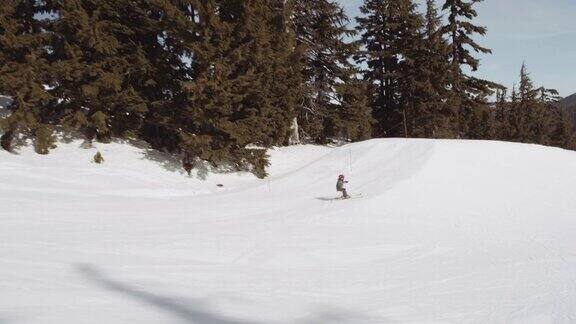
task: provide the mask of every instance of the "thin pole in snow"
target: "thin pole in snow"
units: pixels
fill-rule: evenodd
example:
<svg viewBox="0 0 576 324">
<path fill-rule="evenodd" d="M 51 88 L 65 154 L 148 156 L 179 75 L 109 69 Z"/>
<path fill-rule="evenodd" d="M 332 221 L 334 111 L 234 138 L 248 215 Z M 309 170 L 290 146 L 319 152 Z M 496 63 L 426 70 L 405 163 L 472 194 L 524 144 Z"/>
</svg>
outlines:
<svg viewBox="0 0 576 324">
<path fill-rule="evenodd" d="M 350 172 L 352 172 L 352 148 L 350 145 L 349 150 L 349 164 Z"/>
<path fill-rule="evenodd" d="M 404 126 L 405 138 L 408 138 L 408 131 L 407 126 L 406 113 L 405 108 L 402 113 L 403 113 L 403 122 Z"/>
</svg>

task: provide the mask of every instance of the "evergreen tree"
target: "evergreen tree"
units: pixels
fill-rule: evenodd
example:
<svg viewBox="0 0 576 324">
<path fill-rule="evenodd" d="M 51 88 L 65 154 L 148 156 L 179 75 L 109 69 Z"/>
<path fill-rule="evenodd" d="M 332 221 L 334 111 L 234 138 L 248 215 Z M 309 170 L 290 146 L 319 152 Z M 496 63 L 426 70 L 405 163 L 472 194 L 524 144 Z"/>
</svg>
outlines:
<svg viewBox="0 0 576 324">
<path fill-rule="evenodd" d="M 420 85 L 418 91 L 419 104 L 415 107 L 418 109 L 414 111 L 411 124 L 413 129 L 410 135 L 418 137 L 437 138 L 450 137 L 451 132 L 450 117 L 450 108 L 446 106 L 445 102 L 448 95 L 448 83 L 447 85 L 449 67 L 448 60 L 448 47 L 446 42 L 441 33 L 441 18 L 433 0 L 427 0 L 426 5 L 425 22 L 421 49 L 417 56 L 415 65 L 419 72 L 420 78 L 419 77 Z"/>
<path fill-rule="evenodd" d="M 525 64 L 523 64 L 520 73 L 520 80 L 518 92 L 518 103 L 516 106 L 516 114 L 519 121 L 517 122 L 518 128 L 516 132 L 518 141 L 530 143 L 538 143 L 537 136 L 539 125 L 537 96 L 538 94 L 538 90 L 534 88 L 533 82 L 530 77 Z"/>
<path fill-rule="evenodd" d="M 291 8 L 282 1 L 198 0 L 163 1 L 77 0 L 47 0 L 43 1 L 12 1 L 3 10 L 0 20 L 2 74 L 4 78 L 0 90 L 14 98 L 13 114 L 2 121 L 3 134 L 2 145 L 9 148 L 13 133 L 24 132 L 37 136 L 37 151 L 45 154 L 55 141 L 48 124 L 63 125 L 67 130 L 79 130 L 89 139 L 107 141 L 115 136 L 146 139 L 154 148 L 174 153 L 183 151 L 195 158 L 203 158 L 215 164 L 227 162 L 235 163 L 238 168 L 248 168 L 262 176 L 267 162 L 264 150 L 248 147 L 252 145 L 266 146 L 289 143 L 291 121 L 298 113 L 298 97 L 302 89 L 294 31 L 290 28 Z M 34 19 L 40 11 L 48 12 L 52 17 L 44 22 Z"/>
<path fill-rule="evenodd" d="M 334 105 L 334 109 L 327 123 L 326 132 L 328 136 L 348 139 L 352 141 L 356 141 L 365 140 L 371 137 L 372 127 L 374 121 L 371 115 L 371 110 L 367 101 L 368 97 L 366 95 L 368 86 L 365 82 L 356 78 L 350 78 L 347 81 L 336 86 L 337 99 L 338 103 Z"/>
<path fill-rule="evenodd" d="M 277 108 L 272 104 L 276 101 L 272 94 L 272 85 L 275 81 L 273 77 L 277 76 L 275 69 L 278 65 L 276 63 L 273 50 L 272 39 L 275 35 L 272 32 L 272 21 L 274 13 L 267 1 L 251 0 L 228 1 L 232 9 L 229 14 L 224 7 L 220 13 L 223 19 L 235 25 L 231 37 L 231 57 L 234 61 L 230 65 L 232 69 L 232 90 L 233 104 L 235 113 L 232 117 L 237 128 L 246 138 L 241 141 L 245 143 L 269 146 L 274 143 L 273 135 L 274 131 L 270 126 L 281 119 L 276 116 Z M 288 124 L 285 119 L 282 124 L 287 128 Z"/>
<path fill-rule="evenodd" d="M 183 149 L 193 155 L 216 164 L 227 162 L 234 162 L 237 168 L 251 168 L 258 176 L 264 176 L 267 163 L 265 150 L 248 147 L 253 144 L 267 146 L 285 140 L 288 133 L 290 120 L 283 117 L 295 114 L 290 106 L 283 112 L 272 105 L 282 99 L 278 88 L 273 87 L 274 78 L 279 72 L 279 62 L 275 59 L 284 55 L 275 56 L 272 31 L 281 32 L 284 38 L 284 30 L 273 26 L 275 15 L 269 3 L 260 1 L 208 1 L 203 3 L 197 3 L 199 40 L 195 44 L 193 49 L 194 57 L 193 64 L 194 78 L 183 86 L 187 95 L 187 106 L 181 115 L 174 119 L 180 132 Z M 282 125 L 274 130 L 270 124 Z"/>
<path fill-rule="evenodd" d="M 432 83 L 440 80 L 440 76 L 433 76 L 434 65 L 430 62 L 433 53 L 437 58 L 441 58 L 441 52 L 433 51 L 436 49 L 427 47 L 426 37 L 422 30 L 424 22 L 422 16 L 416 12 L 416 4 L 411 0 L 402 0 L 397 3 L 397 8 L 399 20 L 397 31 L 397 45 L 402 51 L 399 58 L 399 65 L 400 69 L 397 76 L 398 80 L 399 100 L 400 108 L 402 112 L 402 118 L 401 123 L 405 125 L 400 129 L 404 137 L 414 136 L 415 130 L 419 126 L 417 123 L 418 118 L 422 116 L 426 109 L 435 109 L 434 100 L 438 93 Z"/>
<path fill-rule="evenodd" d="M 378 136 L 406 136 L 406 120 L 407 110 L 410 119 L 415 119 L 422 114 L 419 110 L 424 106 L 417 106 L 424 101 L 413 98 L 424 89 L 427 75 L 417 66 L 419 62 L 418 58 L 424 59 L 420 30 L 422 26 L 422 19 L 415 11 L 415 4 L 409 0 L 365 0 L 360 10 L 364 16 L 357 18 L 358 25 L 357 29 L 361 33 L 362 49 L 357 56 L 357 62 L 367 67 L 364 73 L 364 79 L 370 83 L 370 98 L 373 115 L 377 122 L 374 134 Z"/>
<path fill-rule="evenodd" d="M 51 27 L 58 37 L 56 44 L 54 73 L 58 87 L 53 91 L 59 99 L 56 111 L 60 113 L 63 124 L 69 128 L 80 130 L 90 139 L 95 137 L 106 142 L 112 136 L 131 138 L 138 136 L 146 120 L 148 125 L 158 122 L 156 111 L 170 107 L 178 88 L 179 81 L 186 77 L 188 73 L 181 58 L 184 38 L 181 25 L 186 23 L 185 17 L 176 5 L 170 2 L 132 2 L 112 0 L 92 1 L 63 0 L 59 1 L 47 1 L 48 7 L 59 15 Z M 145 132 L 145 136 L 160 149 L 163 145 L 153 141 L 158 139 L 159 135 Z"/>
<path fill-rule="evenodd" d="M 573 148 L 574 142 L 574 134 L 569 122 L 567 115 L 556 104 L 556 97 L 557 91 L 542 87 L 536 89 L 524 63 L 520 72 L 520 82 L 517 92 L 516 87 L 513 88 L 510 102 L 505 102 L 505 98 L 501 95 L 497 104 L 498 109 L 495 117 L 500 128 L 499 139 L 528 143 L 556 146 L 566 148 Z"/>
<path fill-rule="evenodd" d="M 231 80 L 232 67 L 227 64 L 227 54 L 230 50 L 233 24 L 222 19 L 219 15 L 219 1 L 195 1 L 193 15 L 199 17 L 196 26 L 199 39 L 193 43 L 193 58 L 192 63 L 193 79 L 182 85 L 186 96 L 186 106 L 181 107 L 181 111 L 170 118 L 171 129 L 178 131 L 179 140 L 184 151 L 203 160 L 210 161 L 214 164 L 221 163 L 228 155 L 234 140 L 227 130 L 234 123 L 229 120 L 233 112 L 231 94 Z"/>
<path fill-rule="evenodd" d="M 51 126 L 46 124 L 42 124 L 37 127 L 36 128 L 34 133 L 35 137 L 35 151 L 39 154 L 44 154 L 42 155 L 48 154 L 50 149 L 56 148 L 55 144 L 57 139 Z"/>
<path fill-rule="evenodd" d="M 271 43 L 271 79 L 268 84 L 273 107 L 275 108 L 274 114 L 275 116 L 268 125 L 270 129 L 272 142 L 276 145 L 286 145 L 291 144 L 292 137 L 299 134 L 292 134 L 293 130 L 291 128 L 293 122 L 297 120 L 301 105 L 301 96 L 305 89 L 303 79 L 301 72 L 301 65 L 300 54 L 297 49 L 296 36 L 294 25 L 293 3 L 287 2 L 283 0 L 270 0 L 272 12 L 270 25 Z"/>
<path fill-rule="evenodd" d="M 475 111 L 489 109 L 485 98 L 492 93 L 492 88 L 500 88 L 497 84 L 466 75 L 462 68 L 467 67 L 476 72 L 479 66 L 479 59 L 474 57 L 472 53 L 491 53 L 490 49 L 485 48 L 476 43 L 473 38 L 477 34 L 482 36 L 486 35 L 486 28 L 474 25 L 471 20 L 478 16 L 473 6 L 483 0 L 446 0 L 442 8 L 449 13 L 447 24 L 442 28 L 442 32 L 449 40 L 449 77 L 448 81 L 450 93 L 447 103 L 453 109 L 452 118 L 454 127 L 452 135 L 460 137 L 471 137 L 479 131 L 473 129 L 478 125 L 474 121 L 474 117 L 485 113 Z"/>
<path fill-rule="evenodd" d="M 365 0 L 360 10 L 363 16 L 357 18 L 358 25 L 357 29 L 361 34 L 363 48 L 357 56 L 357 63 L 366 65 L 366 69 L 363 74 L 364 79 L 370 83 L 370 102 L 376 123 L 373 135 L 383 136 L 398 125 L 392 125 L 399 120 L 390 117 L 394 114 L 398 114 L 397 91 L 393 77 L 398 69 L 397 57 L 399 49 L 393 48 L 393 42 L 394 32 L 390 29 L 393 25 L 390 10 L 390 1 Z"/>
<path fill-rule="evenodd" d="M 343 102 L 338 100 L 354 91 L 358 97 L 360 93 L 351 89 L 357 87 L 355 79 L 356 69 L 352 64 L 352 56 L 357 50 L 357 44 L 346 42 L 346 38 L 354 35 L 354 31 L 347 27 L 349 20 L 340 4 L 331 0 L 321 0 L 317 1 L 295 0 L 294 19 L 298 49 L 302 56 L 302 74 L 308 90 L 303 93 L 305 99 L 300 116 L 301 125 L 304 132 L 309 138 L 317 142 L 326 142 L 330 137 L 345 136 L 345 132 L 337 131 L 338 127 L 341 131 L 345 123 L 349 123 L 345 128 L 367 127 L 363 120 L 360 125 L 354 124 L 359 122 L 362 118 L 344 119 L 341 113 L 345 110 L 350 114 L 365 116 L 368 108 L 357 104 L 364 101 L 361 98 L 352 106 L 343 107 Z M 342 85 L 351 81 L 350 89 Z M 353 107 L 358 111 L 351 111 Z M 338 93 L 339 90 L 347 93 Z"/>
<path fill-rule="evenodd" d="M 576 105 L 571 106 L 573 107 L 566 107 L 563 111 L 567 114 L 572 126 L 572 127 L 576 129 Z"/>
<path fill-rule="evenodd" d="M 512 138 L 512 126 L 510 118 L 512 114 L 510 113 L 511 105 L 507 100 L 507 93 L 506 89 L 500 90 L 500 89 L 496 91 L 495 114 L 495 139 L 505 141 L 510 141 Z"/>
<path fill-rule="evenodd" d="M 573 128 L 571 124 L 569 116 L 562 109 L 555 105 L 548 105 L 551 114 L 551 118 L 553 121 L 553 126 L 550 133 L 550 140 L 549 145 L 563 148 L 572 150 L 576 150 L 576 133 Z"/>
<path fill-rule="evenodd" d="M 44 10 L 38 1 L 30 0 L 6 0 L 0 7 L 0 93 L 12 97 L 13 101 L 9 108 L 10 114 L 0 120 L 0 127 L 4 132 L 0 139 L 2 146 L 5 150 L 11 150 L 13 138 L 18 134 L 41 137 L 40 142 L 52 136 L 48 128 L 44 124 L 48 122 L 43 116 L 43 112 L 52 98 L 46 89 L 48 64 L 46 58 L 49 53 L 46 49 L 49 42 L 50 35 L 42 30 L 42 22 L 34 17 Z M 53 146 L 49 145 L 45 148 Z"/>
<path fill-rule="evenodd" d="M 518 90 L 518 94 L 520 102 L 531 103 L 536 102 L 539 93 L 538 89 L 535 89 L 534 85 L 527 70 L 526 64 L 524 62 L 521 67 L 520 76 L 520 81 Z"/>
</svg>

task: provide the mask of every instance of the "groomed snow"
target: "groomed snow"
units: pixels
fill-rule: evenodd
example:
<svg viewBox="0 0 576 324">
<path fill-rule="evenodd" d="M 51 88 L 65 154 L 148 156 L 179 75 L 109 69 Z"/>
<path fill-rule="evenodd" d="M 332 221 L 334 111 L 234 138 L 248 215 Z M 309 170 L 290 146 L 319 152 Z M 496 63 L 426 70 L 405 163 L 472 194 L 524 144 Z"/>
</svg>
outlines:
<svg viewBox="0 0 576 324">
<path fill-rule="evenodd" d="M 18 156 L 0 151 L 0 323 L 56 324 L 69 323 L 200 323 L 204 324 L 337 323 L 576 323 L 576 152 L 538 146 L 494 142 L 387 139 L 370 141 L 341 147 L 299 146 L 272 150 L 271 178 L 261 181 L 246 173 L 224 174 L 205 172 L 191 178 L 182 175 L 176 162 L 150 151 L 125 144 L 99 145 L 92 149 L 78 149 L 79 141 L 61 145 L 49 156 L 39 156 L 26 147 Z M 363 197 L 345 201 L 336 200 L 335 181 L 339 173 L 348 175 L 350 193 L 363 193 Z M 106 163 L 100 166 L 90 162 L 97 149 L 102 152 Z"/>
</svg>

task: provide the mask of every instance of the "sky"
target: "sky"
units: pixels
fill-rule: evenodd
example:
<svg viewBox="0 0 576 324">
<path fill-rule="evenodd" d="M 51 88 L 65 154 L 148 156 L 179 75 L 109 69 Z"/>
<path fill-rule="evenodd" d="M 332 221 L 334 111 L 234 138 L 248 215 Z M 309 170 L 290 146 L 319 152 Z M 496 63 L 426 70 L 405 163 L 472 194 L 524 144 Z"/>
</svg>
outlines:
<svg viewBox="0 0 576 324">
<path fill-rule="evenodd" d="M 576 0 L 486 0 L 475 5 L 479 15 L 475 21 L 479 25 L 485 26 L 489 29 L 486 36 L 477 39 L 480 45 L 492 49 L 493 54 L 479 56 L 481 60 L 481 66 L 476 76 L 500 83 L 510 88 L 517 80 L 522 63 L 525 62 L 535 85 L 550 88 L 557 89 L 563 97 L 576 93 Z M 359 14 L 358 8 L 363 0 L 339 0 L 348 12 L 349 16 L 354 17 Z M 444 2 L 437 0 L 439 5 Z"/>
</svg>

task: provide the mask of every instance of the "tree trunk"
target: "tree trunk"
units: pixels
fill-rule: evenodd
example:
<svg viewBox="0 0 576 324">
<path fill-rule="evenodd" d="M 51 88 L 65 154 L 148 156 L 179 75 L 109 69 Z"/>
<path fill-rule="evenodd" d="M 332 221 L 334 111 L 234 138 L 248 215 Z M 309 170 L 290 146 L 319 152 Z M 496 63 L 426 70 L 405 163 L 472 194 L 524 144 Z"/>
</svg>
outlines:
<svg viewBox="0 0 576 324">
<path fill-rule="evenodd" d="M 289 140 L 291 146 L 292 145 L 300 144 L 299 129 L 299 127 L 297 117 L 294 117 L 292 124 L 290 128 L 291 132 L 290 141 Z"/>
</svg>

